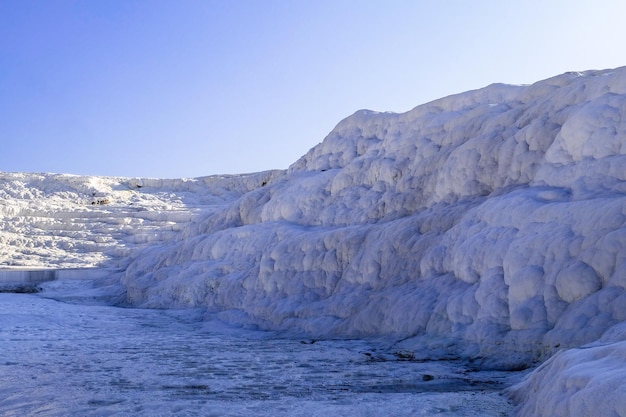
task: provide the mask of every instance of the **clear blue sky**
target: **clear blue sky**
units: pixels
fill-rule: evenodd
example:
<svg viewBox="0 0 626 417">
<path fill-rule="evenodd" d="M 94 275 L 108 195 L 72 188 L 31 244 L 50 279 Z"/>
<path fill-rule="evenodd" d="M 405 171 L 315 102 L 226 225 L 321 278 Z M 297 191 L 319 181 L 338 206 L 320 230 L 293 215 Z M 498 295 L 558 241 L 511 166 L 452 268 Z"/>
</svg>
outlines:
<svg viewBox="0 0 626 417">
<path fill-rule="evenodd" d="M 622 0 L 456 0 L 408 1 L 288 0 L 0 0 L 0 171 L 55 172 L 80 174 L 161 177 L 189 177 L 250 172 L 287 167 L 320 141 L 343 118 L 362 108 L 383 111 L 405 111 L 431 100 L 497 82 L 526 84 L 571 70 L 604 69 L 626 65 L 626 3 Z"/>
</svg>

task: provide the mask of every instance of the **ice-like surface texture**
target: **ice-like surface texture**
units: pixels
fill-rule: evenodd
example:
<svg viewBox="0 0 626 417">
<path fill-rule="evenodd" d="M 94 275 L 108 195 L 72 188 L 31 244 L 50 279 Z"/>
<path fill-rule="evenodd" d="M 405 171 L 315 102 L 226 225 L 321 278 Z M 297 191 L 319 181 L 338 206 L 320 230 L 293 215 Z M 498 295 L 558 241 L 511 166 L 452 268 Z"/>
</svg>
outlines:
<svg viewBox="0 0 626 417">
<path fill-rule="evenodd" d="M 599 405 L 619 416 L 625 415 L 623 387 L 598 396 L 610 367 L 626 373 L 625 344 L 605 335 L 626 319 L 626 67 L 613 70 L 565 74 L 527 86 L 495 85 L 434 101 L 402 114 L 360 111 L 340 122 L 328 137 L 285 171 L 207 180 L 170 180 L 159 184 L 111 182 L 111 200 L 151 205 L 164 198 L 168 209 L 147 210 L 163 221 L 171 221 L 172 199 L 180 199 L 181 216 L 195 216 L 167 239 L 155 236 L 155 244 L 130 252 L 119 280 L 129 305 L 158 308 L 203 307 L 221 319 L 272 329 L 306 333 L 314 337 L 383 337 L 423 358 L 462 357 L 487 366 L 515 368 L 533 365 L 562 350 L 511 393 L 516 399 L 524 398 L 523 415 L 566 415 L 579 405 L 588 411 Z M 74 198 L 82 205 L 67 217 L 85 218 L 110 206 L 90 207 L 84 198 Z M 10 200 L 37 204 L 18 187 Z M 100 236 L 131 243 L 130 237 L 117 238 L 106 224 Z M 45 230 L 51 221 L 32 222 L 32 231 Z M 5 241 L 14 221 L 5 221 L 2 228 Z M 558 390 L 561 396 L 552 400 L 546 389 Z M 68 177 L 41 180 L 67 184 Z M 6 207 L 4 216 L 24 217 Z M 192 212 L 194 203 L 203 207 Z"/>
<path fill-rule="evenodd" d="M 137 255 L 122 278 L 130 304 L 150 307 L 205 306 L 224 317 L 273 329 L 295 329 L 319 336 L 392 336 L 425 357 L 462 356 L 504 367 L 523 367 L 544 359 L 558 350 L 590 343 L 626 316 L 626 68 L 565 74 L 528 86 L 493 85 L 426 104 L 402 114 L 360 111 L 340 123 L 324 141 L 291 166 L 285 175 L 245 194 L 185 230 L 187 239 Z M 603 404 L 624 404 L 624 396 L 608 394 L 602 398 Z M 557 367 L 567 367 L 575 362 L 564 360 Z"/>
<path fill-rule="evenodd" d="M 271 329 L 301 329 L 314 334 L 352 336 L 391 335 L 401 338 L 429 335 L 445 341 L 446 350 L 457 341 L 456 354 L 528 364 L 559 347 L 578 346 L 596 339 L 610 326 L 625 319 L 626 234 L 626 102 L 626 69 L 601 72 L 569 73 L 528 86 L 495 85 L 428 103 L 403 114 L 360 111 L 340 123 L 327 138 L 293 165 L 286 174 L 235 199 L 185 230 L 186 239 L 137 255 L 123 278 L 131 304 L 157 307 L 188 305 L 244 312 L 246 319 Z M 503 349 L 511 353 L 502 359 Z"/>
<path fill-rule="evenodd" d="M 603 337 L 599 342 L 579 348 L 559 352 L 543 364 L 524 381 L 511 390 L 513 398 L 520 403 L 516 415 L 520 417 L 548 416 L 559 417 L 626 416 L 626 381 L 624 377 L 626 370 L 626 326 L 622 323 L 609 330 L 609 337 Z"/>
<path fill-rule="evenodd" d="M 225 201 L 238 197 L 280 171 L 243 176 L 219 176 L 191 179 L 162 179 L 95 177 L 58 174 L 0 173 L 0 268 L 75 268 L 114 265 L 134 248 L 167 241 L 177 236 L 185 224 L 191 221 L 197 214 L 209 212 Z"/>
<path fill-rule="evenodd" d="M 97 295 L 86 281 L 58 281 L 45 284 L 42 292 L 36 295 L 0 294 L 0 416 L 5 417 L 125 417 L 186 416 L 325 417 L 330 416 L 357 417 L 381 415 L 399 417 L 503 417 L 513 407 L 498 391 L 512 382 L 510 372 L 476 371 L 474 366 L 460 362 L 420 362 L 386 349 L 386 345 L 358 340 L 310 341 L 232 327 L 216 321 L 197 321 L 201 312 L 193 309 L 157 311 L 114 307 L 100 304 L 103 294 Z"/>
</svg>

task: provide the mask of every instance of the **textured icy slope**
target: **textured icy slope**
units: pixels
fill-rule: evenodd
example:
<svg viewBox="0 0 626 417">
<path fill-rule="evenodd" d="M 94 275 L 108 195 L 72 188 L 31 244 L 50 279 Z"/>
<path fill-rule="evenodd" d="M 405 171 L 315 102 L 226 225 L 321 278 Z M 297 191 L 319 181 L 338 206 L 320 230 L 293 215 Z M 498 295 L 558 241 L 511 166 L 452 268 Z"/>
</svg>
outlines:
<svg viewBox="0 0 626 417">
<path fill-rule="evenodd" d="M 225 202 L 238 197 L 279 172 L 270 172 L 244 176 L 210 177 L 205 178 L 166 180 L 155 179 L 90 177 L 56 174 L 0 173 L 0 268 L 60 268 L 114 265 L 134 248 L 167 241 L 177 237 L 184 224 L 190 222 L 197 214 L 209 212 Z"/>
<path fill-rule="evenodd" d="M 615 376 L 626 369 L 623 330 L 626 315 L 626 69 L 566 74 L 528 86 L 495 85 L 435 101 L 401 114 L 360 111 L 340 123 L 327 137 L 286 171 L 237 177 L 140 183 L 83 178 L 78 191 L 56 190 L 52 184 L 68 182 L 64 176 L 42 183 L 25 180 L 15 190 L 3 184 L 9 203 L 3 210 L 4 249 L 17 251 L 19 261 L 64 264 L 67 254 L 98 263 L 110 256 L 129 253 L 120 281 L 129 305 L 152 307 L 202 306 L 221 318 L 272 329 L 300 332 L 322 337 L 384 337 L 424 358 L 465 357 L 487 365 L 522 368 L 555 355 L 510 393 L 521 402 L 520 415 L 593 415 L 590 410 L 607 410 L 606 415 L 626 416 L 625 384 Z M 110 197 L 109 205 L 90 205 L 94 190 L 83 181 L 112 181 L 101 197 Z M 135 214 L 130 202 L 151 214 L 148 219 Z M 142 225 L 153 226 L 154 240 L 144 237 Z M 129 219 L 130 225 L 110 226 L 120 218 Z M 100 229 L 92 218 L 107 219 Z M 90 235 L 104 239 L 90 246 Z M 131 223 L 141 218 L 141 228 Z"/>
<path fill-rule="evenodd" d="M 426 336 L 442 342 L 446 353 L 495 358 L 513 365 L 529 364 L 560 347 L 575 346 L 594 340 L 615 323 L 625 320 L 626 217 L 626 118 L 626 69 L 605 72 L 569 73 L 526 87 L 497 85 L 432 102 L 400 115 L 361 111 L 341 122 L 330 135 L 291 167 L 286 175 L 246 194 L 185 231 L 188 239 L 137 257 L 123 276 L 131 304 L 148 306 L 203 305 L 216 310 L 241 310 L 249 321 L 271 328 L 305 330 L 314 334 L 360 336 L 388 334 L 401 338 Z"/>
<path fill-rule="evenodd" d="M 615 336 L 626 315 L 626 68 L 612 71 L 569 73 L 525 87 L 497 85 L 432 102 L 400 115 L 361 111 L 341 122 L 333 132 L 280 177 L 226 205 L 185 229 L 185 240 L 136 254 L 122 278 L 129 304 L 156 307 L 205 306 L 224 318 L 276 329 L 303 331 L 320 336 L 386 336 L 426 358 L 461 356 L 504 367 L 526 366 L 563 350 L 511 392 L 520 402 L 520 416 L 597 415 L 591 410 L 606 410 L 608 415 L 626 416 L 623 378 L 626 346 Z M 590 349 L 564 350 L 595 341 L 607 333 Z"/>
<path fill-rule="evenodd" d="M 521 417 L 534 417 L 538 416 L 567 417 L 626 416 L 626 380 L 624 376 L 626 369 L 626 327 L 623 323 L 614 327 L 598 342 L 583 347 L 560 352 L 544 363 L 520 384 L 510 390 L 513 397 L 519 404 L 516 416 Z"/>
</svg>

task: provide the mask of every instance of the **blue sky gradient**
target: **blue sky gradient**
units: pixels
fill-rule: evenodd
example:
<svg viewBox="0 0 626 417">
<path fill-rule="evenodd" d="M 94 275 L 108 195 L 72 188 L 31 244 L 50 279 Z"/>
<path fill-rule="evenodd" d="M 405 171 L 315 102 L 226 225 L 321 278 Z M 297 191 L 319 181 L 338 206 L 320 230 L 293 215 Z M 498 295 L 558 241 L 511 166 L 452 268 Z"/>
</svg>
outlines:
<svg viewBox="0 0 626 417">
<path fill-rule="evenodd" d="M 497 82 L 526 84 L 567 71 L 610 68 L 626 65 L 625 1 L 617 0 L 531 0 L 365 1 L 135 0 L 0 0 L 0 171 L 51 172 L 97 175 L 160 177 L 189 177 L 250 172 L 287 167 L 322 139 L 343 118 L 362 108 L 383 111 L 405 111 L 431 100 Z"/>
</svg>

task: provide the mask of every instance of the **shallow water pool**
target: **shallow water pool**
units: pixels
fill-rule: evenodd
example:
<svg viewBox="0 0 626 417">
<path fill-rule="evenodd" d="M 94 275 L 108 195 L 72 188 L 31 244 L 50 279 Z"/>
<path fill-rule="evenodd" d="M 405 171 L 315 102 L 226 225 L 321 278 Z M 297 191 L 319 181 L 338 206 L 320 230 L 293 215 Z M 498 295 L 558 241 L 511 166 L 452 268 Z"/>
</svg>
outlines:
<svg viewBox="0 0 626 417">
<path fill-rule="evenodd" d="M 45 291 L 40 294 L 0 294 L 0 416 L 220 416 L 275 415 L 296 416 L 507 416 L 512 407 L 499 391 L 519 378 L 509 373 L 488 371 L 477 372 L 458 362 L 416 362 L 408 356 L 363 340 L 313 340 L 282 337 L 278 334 L 231 327 L 218 322 L 198 321 L 202 313 L 196 310 L 168 311 L 129 309 L 82 302 L 80 297 L 62 300 Z"/>
</svg>

